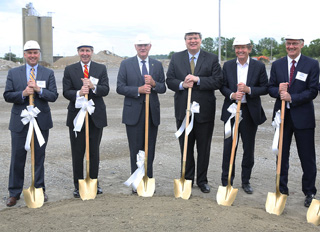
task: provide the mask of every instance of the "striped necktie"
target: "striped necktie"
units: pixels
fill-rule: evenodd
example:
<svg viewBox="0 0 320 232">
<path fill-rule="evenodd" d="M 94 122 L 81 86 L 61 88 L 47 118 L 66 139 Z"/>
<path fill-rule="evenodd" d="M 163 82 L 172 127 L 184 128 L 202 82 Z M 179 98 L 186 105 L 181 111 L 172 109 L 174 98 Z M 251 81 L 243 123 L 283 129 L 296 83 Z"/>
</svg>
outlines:
<svg viewBox="0 0 320 232">
<path fill-rule="evenodd" d="M 88 70 L 88 66 L 86 65 L 84 65 L 84 78 L 88 78 L 89 76 Z"/>
<path fill-rule="evenodd" d="M 31 70 L 29 78 L 34 81 L 36 79 L 35 74 L 34 70 L 35 71 L 34 67 L 33 69 L 32 67 Z"/>
</svg>

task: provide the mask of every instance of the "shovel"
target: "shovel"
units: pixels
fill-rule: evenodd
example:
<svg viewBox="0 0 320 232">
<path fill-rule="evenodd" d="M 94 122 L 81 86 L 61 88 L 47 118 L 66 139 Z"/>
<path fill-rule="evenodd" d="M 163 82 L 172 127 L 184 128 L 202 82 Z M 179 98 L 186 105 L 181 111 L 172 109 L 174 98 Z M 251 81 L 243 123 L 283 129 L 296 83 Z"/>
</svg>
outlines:
<svg viewBox="0 0 320 232">
<path fill-rule="evenodd" d="M 182 173 L 180 179 L 174 179 L 174 194 L 176 198 L 180 198 L 187 200 L 190 198 L 192 186 L 192 182 L 191 180 L 187 180 L 185 179 L 186 159 L 187 153 L 188 139 L 188 135 L 185 130 L 184 146 L 183 155 Z M 190 88 L 189 87 L 188 92 L 187 108 L 186 115 L 186 123 L 185 127 L 186 129 L 189 125 L 190 109 L 191 93 L 192 89 Z"/>
<path fill-rule="evenodd" d="M 95 199 L 95 198 L 97 194 L 97 179 L 91 179 L 89 173 L 89 166 L 90 162 L 89 153 L 89 122 L 88 111 L 86 112 L 85 121 L 86 143 L 86 178 L 84 179 L 79 179 L 79 193 L 82 200 L 86 200 Z M 85 97 L 88 101 L 88 96 L 86 93 Z"/>
<path fill-rule="evenodd" d="M 281 116 L 280 133 L 279 138 L 277 166 L 276 181 L 276 193 L 273 193 L 269 192 L 267 197 L 266 204 L 266 211 L 271 214 L 275 214 L 278 215 L 282 214 L 283 211 L 286 203 L 287 195 L 283 194 L 282 195 L 279 188 L 280 182 L 280 178 L 281 166 L 282 154 L 283 136 L 284 120 L 285 102 L 286 101 L 282 100 L 281 111 Z"/>
<path fill-rule="evenodd" d="M 239 189 L 234 189 L 231 185 L 231 178 L 235 153 L 236 143 L 237 145 L 239 119 L 240 115 L 241 101 L 238 101 L 236 115 L 234 132 L 232 146 L 230 161 L 229 166 L 228 181 L 228 185 L 226 186 L 219 186 L 216 197 L 217 202 L 219 205 L 230 206 L 232 205 L 236 197 L 238 190 Z"/>
<path fill-rule="evenodd" d="M 149 178 L 147 175 L 148 155 L 148 142 L 149 122 L 149 94 L 146 94 L 145 109 L 145 157 L 144 164 L 145 174 L 137 188 L 137 193 L 139 196 L 148 197 L 152 197 L 154 193 L 155 189 L 155 179 L 153 178 Z"/>
<path fill-rule="evenodd" d="M 313 199 L 310 206 L 309 207 L 307 213 L 307 220 L 308 222 L 313 224 L 317 226 L 320 224 L 320 201 L 315 199 Z"/>
<path fill-rule="evenodd" d="M 32 180 L 31 185 L 28 189 L 24 189 L 23 192 L 25 202 L 28 208 L 39 208 L 43 205 L 44 201 L 44 197 L 43 188 L 35 188 L 34 185 L 34 166 L 35 160 L 34 155 L 35 157 L 34 144 L 34 134 L 32 131 L 31 146 L 31 172 Z M 29 105 L 34 105 L 33 102 L 33 95 L 30 95 L 29 98 Z"/>
</svg>

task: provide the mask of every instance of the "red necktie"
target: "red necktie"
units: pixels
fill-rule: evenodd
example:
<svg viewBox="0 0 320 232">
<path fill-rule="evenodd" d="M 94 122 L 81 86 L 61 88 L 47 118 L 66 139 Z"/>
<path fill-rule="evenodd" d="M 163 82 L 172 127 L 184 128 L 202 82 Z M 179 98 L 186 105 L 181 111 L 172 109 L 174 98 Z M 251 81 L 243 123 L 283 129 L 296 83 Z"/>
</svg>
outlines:
<svg viewBox="0 0 320 232">
<path fill-rule="evenodd" d="M 84 65 L 84 78 L 88 78 L 89 76 L 87 65 Z"/>
<path fill-rule="evenodd" d="M 295 69 L 295 65 L 296 61 L 294 60 L 292 60 L 292 64 L 290 69 L 290 73 L 289 86 L 290 86 L 292 82 L 293 76 Z"/>
</svg>

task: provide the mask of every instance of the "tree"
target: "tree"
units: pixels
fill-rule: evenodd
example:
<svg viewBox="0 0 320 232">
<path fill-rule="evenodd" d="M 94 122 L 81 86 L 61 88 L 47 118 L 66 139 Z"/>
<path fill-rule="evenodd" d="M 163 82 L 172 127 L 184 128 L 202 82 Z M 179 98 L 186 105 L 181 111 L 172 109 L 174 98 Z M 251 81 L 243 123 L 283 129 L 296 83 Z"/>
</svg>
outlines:
<svg viewBox="0 0 320 232">
<path fill-rule="evenodd" d="M 214 47 L 213 38 L 209 37 L 207 38 L 206 38 L 203 40 L 202 41 L 201 48 L 206 51 L 212 53 L 214 53 Z"/>
<path fill-rule="evenodd" d="M 279 53 L 278 48 L 279 45 L 277 41 L 273 38 L 269 37 L 265 37 L 265 38 L 259 40 L 258 45 L 256 45 L 257 53 L 257 55 L 261 55 L 268 56 L 268 57 L 275 56 Z"/>
<path fill-rule="evenodd" d="M 312 40 L 310 43 L 308 49 L 309 47 L 309 53 L 308 55 L 312 57 L 320 57 L 320 39 L 315 39 L 317 40 Z"/>
<path fill-rule="evenodd" d="M 5 60 L 9 60 L 15 62 L 16 62 L 16 58 L 17 59 L 15 54 L 14 54 L 11 52 L 7 53 L 6 53 L 4 57 Z"/>
</svg>

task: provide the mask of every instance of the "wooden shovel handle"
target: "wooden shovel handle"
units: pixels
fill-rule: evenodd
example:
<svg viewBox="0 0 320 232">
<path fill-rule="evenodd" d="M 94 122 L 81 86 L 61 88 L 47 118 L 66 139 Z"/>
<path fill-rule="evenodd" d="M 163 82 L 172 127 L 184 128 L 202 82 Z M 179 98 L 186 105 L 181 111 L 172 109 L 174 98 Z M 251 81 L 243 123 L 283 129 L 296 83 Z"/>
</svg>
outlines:
<svg viewBox="0 0 320 232">
<path fill-rule="evenodd" d="M 184 142 L 183 159 L 182 172 L 182 176 L 183 180 L 185 176 L 186 160 L 187 154 L 188 138 L 188 134 L 186 133 L 186 129 L 189 125 L 190 111 L 190 106 L 191 98 L 192 88 L 188 88 L 187 108 L 186 113 L 186 118 L 185 133 Z"/>
<path fill-rule="evenodd" d="M 233 137 L 232 148 L 231 153 L 229 166 L 228 181 L 228 185 L 231 185 L 231 177 L 233 166 L 234 159 L 235 155 L 235 150 L 237 142 L 238 136 L 238 130 L 240 114 L 241 105 L 241 101 L 239 100 L 237 104 L 237 108 L 235 122 L 235 127 Z"/>
<path fill-rule="evenodd" d="M 285 102 L 286 101 L 282 100 L 281 107 L 281 119 L 280 128 L 279 139 L 278 150 L 277 167 L 277 175 L 280 175 L 281 169 L 282 154 L 283 140 L 284 121 L 285 109 Z"/>
<path fill-rule="evenodd" d="M 34 186 L 34 171 L 35 161 L 35 157 L 34 140 L 34 133 L 32 130 L 31 143 L 30 147 L 31 149 L 31 176 L 32 180 L 30 181 L 32 181 L 31 186 Z M 30 95 L 29 96 L 29 105 L 34 105 L 34 95 L 32 94 Z"/>
<path fill-rule="evenodd" d="M 148 156 L 148 144 L 149 120 L 149 94 L 146 94 L 145 97 L 145 147 L 144 145 L 145 157 L 144 163 L 145 165 L 145 176 L 147 176 L 147 172 Z"/>
<path fill-rule="evenodd" d="M 85 122 L 85 127 L 86 143 L 86 160 L 88 164 L 89 162 L 89 147 L 90 149 L 89 144 L 89 120 L 88 111 L 86 111 Z M 87 95 L 86 93 L 85 97 L 88 101 L 88 93 Z"/>
</svg>

